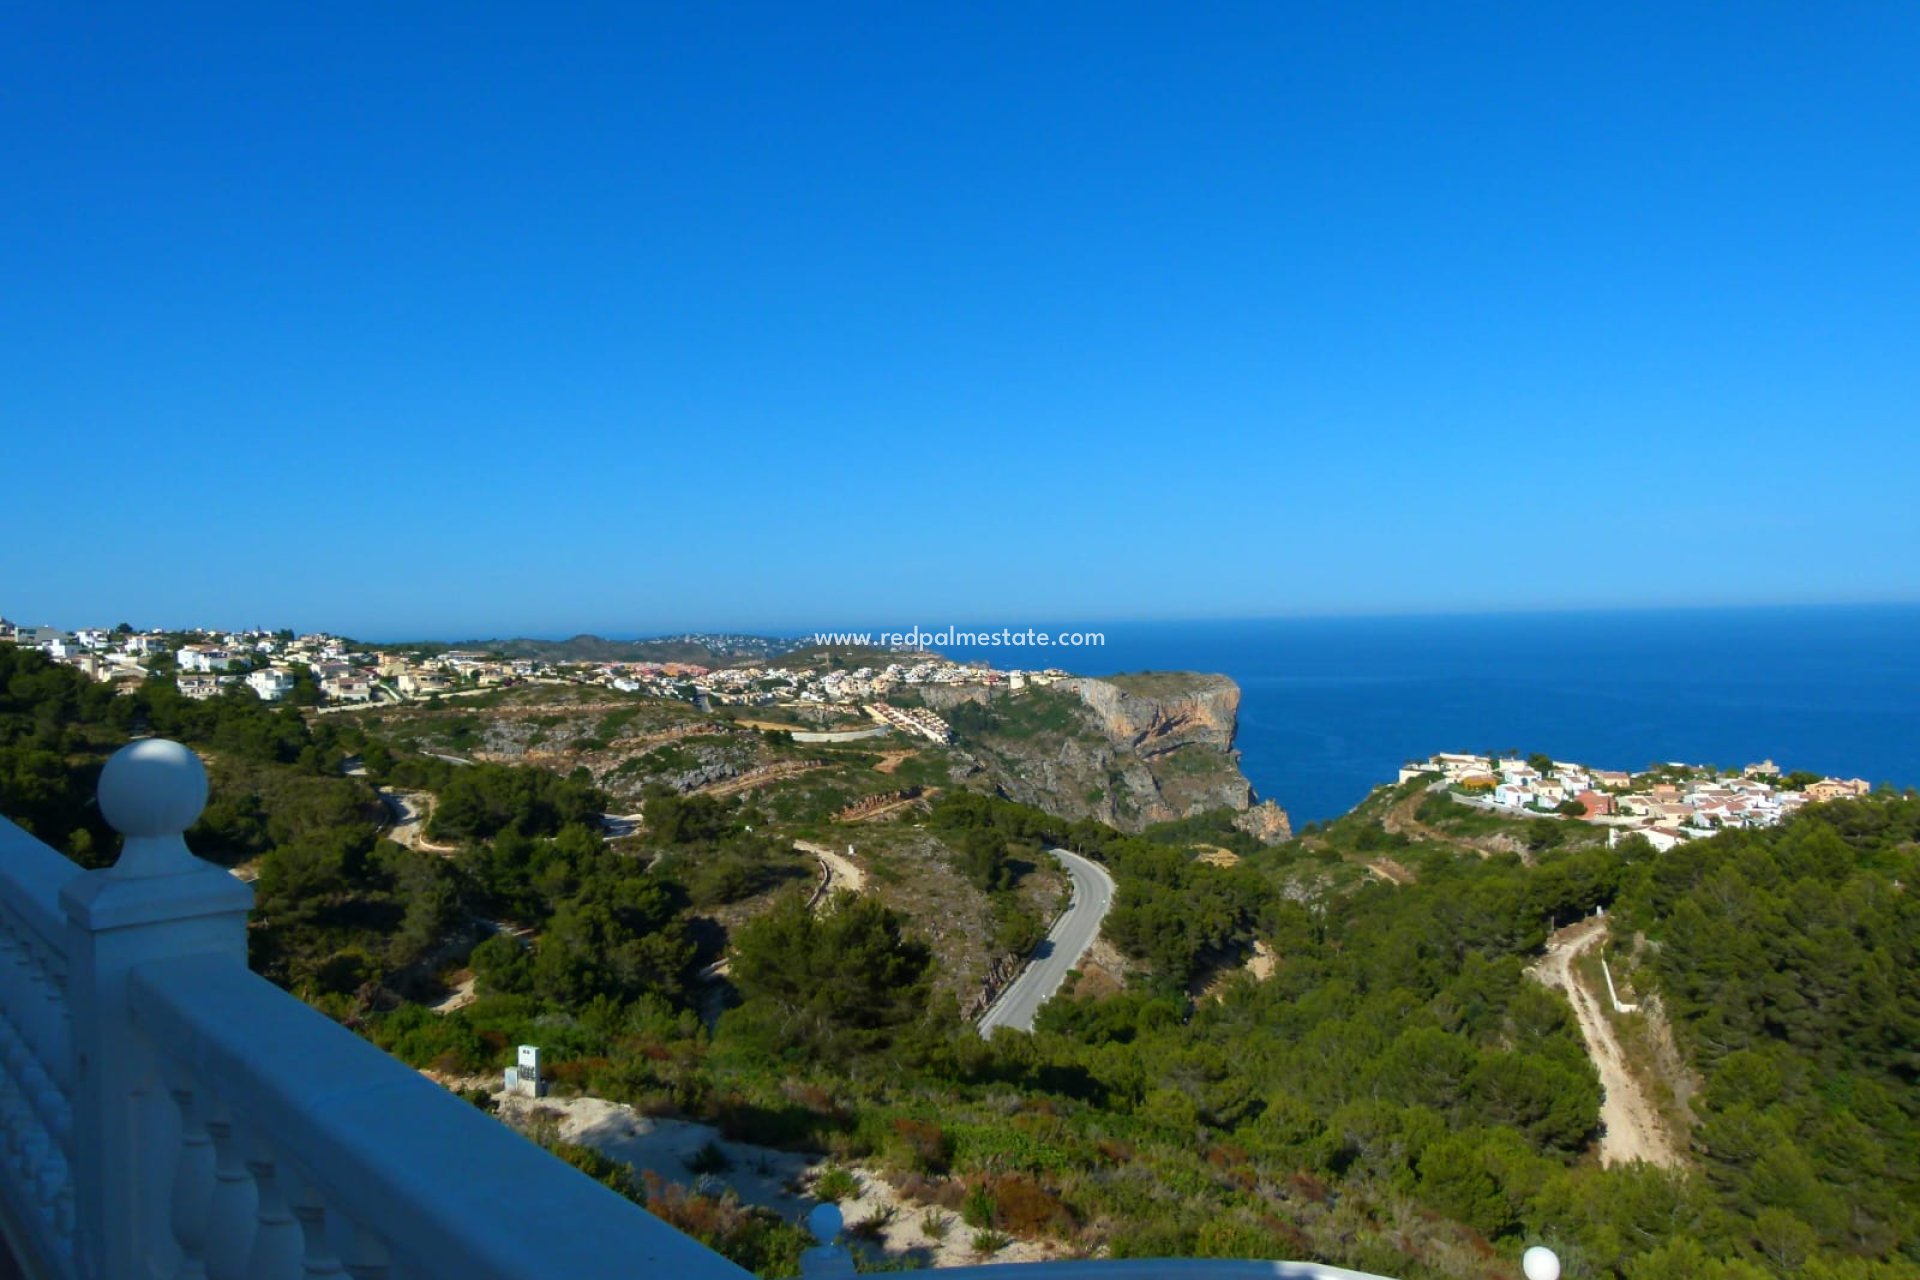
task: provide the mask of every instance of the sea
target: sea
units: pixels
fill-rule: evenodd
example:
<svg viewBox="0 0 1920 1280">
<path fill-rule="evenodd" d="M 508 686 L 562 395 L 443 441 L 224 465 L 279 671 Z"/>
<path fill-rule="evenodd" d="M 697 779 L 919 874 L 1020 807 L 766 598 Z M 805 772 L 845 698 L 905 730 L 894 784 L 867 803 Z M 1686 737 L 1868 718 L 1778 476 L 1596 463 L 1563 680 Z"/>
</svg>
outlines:
<svg viewBox="0 0 1920 1280">
<path fill-rule="evenodd" d="M 939 646 L 957 659 L 983 658 L 1002 668 L 1058 666 L 1089 676 L 1172 669 L 1225 673 L 1243 689 L 1237 740 L 1243 770 L 1261 796 L 1285 806 L 1297 827 L 1345 813 L 1379 783 L 1393 781 L 1401 763 L 1440 751 L 1541 753 L 1602 768 L 1638 770 L 1667 761 L 1735 767 L 1770 758 L 1783 768 L 1920 787 L 1920 604 L 1467 615 L 1069 624 L 1048 630 L 1100 630 L 1105 645 L 1070 649 Z"/>
</svg>

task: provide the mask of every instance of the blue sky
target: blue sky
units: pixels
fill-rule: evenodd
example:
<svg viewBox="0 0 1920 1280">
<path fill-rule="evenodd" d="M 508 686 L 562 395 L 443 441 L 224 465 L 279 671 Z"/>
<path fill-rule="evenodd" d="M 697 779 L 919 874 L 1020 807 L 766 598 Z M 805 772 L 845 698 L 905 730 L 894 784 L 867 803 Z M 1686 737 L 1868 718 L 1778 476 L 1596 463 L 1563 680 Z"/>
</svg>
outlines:
<svg viewBox="0 0 1920 1280">
<path fill-rule="evenodd" d="M 369 636 L 539 633 L 1919 598 L 1920 10 L 1908 5 L 742 5 L 202 7 L 31 3 L 0 16 L 0 426 L 11 477 L 0 611 L 22 622 L 330 626 Z"/>
</svg>

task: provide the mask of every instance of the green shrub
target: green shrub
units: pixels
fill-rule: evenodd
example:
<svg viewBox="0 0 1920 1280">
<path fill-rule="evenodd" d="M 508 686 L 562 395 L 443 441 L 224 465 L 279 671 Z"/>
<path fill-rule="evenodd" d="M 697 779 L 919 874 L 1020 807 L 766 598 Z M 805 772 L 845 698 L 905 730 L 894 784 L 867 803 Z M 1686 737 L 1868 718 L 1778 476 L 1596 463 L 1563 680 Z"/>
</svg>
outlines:
<svg viewBox="0 0 1920 1280">
<path fill-rule="evenodd" d="M 856 1198 L 860 1193 L 860 1185 L 857 1176 L 843 1166 L 829 1165 L 820 1174 L 814 1185 L 814 1195 L 821 1200 L 837 1203 L 841 1201 Z"/>
</svg>

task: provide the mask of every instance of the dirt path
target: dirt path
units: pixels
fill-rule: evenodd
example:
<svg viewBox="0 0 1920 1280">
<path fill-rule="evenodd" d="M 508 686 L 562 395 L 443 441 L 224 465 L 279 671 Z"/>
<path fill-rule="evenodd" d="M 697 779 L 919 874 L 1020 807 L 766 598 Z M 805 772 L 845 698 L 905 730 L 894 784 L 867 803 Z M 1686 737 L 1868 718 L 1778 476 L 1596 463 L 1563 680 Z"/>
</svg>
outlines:
<svg viewBox="0 0 1920 1280">
<path fill-rule="evenodd" d="M 428 1006 L 433 1012 L 445 1014 L 470 1005 L 476 997 L 476 977 L 471 970 L 463 970 L 462 975 L 457 977 L 449 993 L 437 1003 Z"/>
<path fill-rule="evenodd" d="M 922 804 L 931 800 L 939 794 L 939 788 L 928 788 L 919 795 L 899 799 L 877 808 L 849 817 L 835 819 L 844 824 L 864 823 L 891 817 L 905 810 Z"/>
<path fill-rule="evenodd" d="M 437 844 L 426 839 L 424 829 L 432 814 L 434 799 L 432 793 L 421 791 L 399 791 L 382 788 L 378 793 L 393 820 L 393 826 L 385 833 L 387 839 L 412 849 L 446 855 L 457 852 L 457 846 Z"/>
<path fill-rule="evenodd" d="M 867 881 L 865 870 L 845 855 L 823 844 L 807 841 L 796 841 L 793 847 L 817 857 L 826 873 L 826 882 L 819 896 L 823 897 L 842 888 L 859 894 L 865 890 Z"/>
<path fill-rule="evenodd" d="M 1391 858 L 1382 857 L 1367 863 L 1368 868 L 1385 880 L 1396 885 L 1405 885 L 1414 883 L 1417 878 L 1411 870 Z"/>
<path fill-rule="evenodd" d="M 1490 856 L 1487 849 L 1448 834 L 1419 821 L 1415 815 L 1417 810 L 1431 792 L 1420 789 L 1394 803 L 1382 816 L 1381 825 L 1389 834 L 1405 834 L 1411 839 L 1429 841 L 1458 849 L 1484 859 Z M 1388 875 L 1396 883 L 1406 883 Z"/>
<path fill-rule="evenodd" d="M 1685 1161 L 1642 1083 L 1629 1069 L 1622 1049 L 1595 993 L 1589 990 L 1573 969 L 1574 960 L 1606 939 L 1605 917 L 1592 917 L 1558 932 L 1549 941 L 1546 955 L 1531 972 L 1544 985 L 1567 992 L 1589 1054 L 1599 1074 L 1604 1092 L 1601 1115 L 1604 1128 L 1599 1153 L 1603 1166 L 1643 1161 L 1664 1168 L 1679 1168 Z"/>
<path fill-rule="evenodd" d="M 753 770 L 705 787 L 698 787 L 687 793 L 719 797 L 733 795 L 808 772 L 831 767 L 823 762 L 800 761 L 780 763 Z"/>
<path fill-rule="evenodd" d="M 876 771 L 890 774 L 896 771 L 902 762 L 919 754 L 918 750 L 897 750 L 883 753 L 880 759 L 874 766 Z"/>
</svg>

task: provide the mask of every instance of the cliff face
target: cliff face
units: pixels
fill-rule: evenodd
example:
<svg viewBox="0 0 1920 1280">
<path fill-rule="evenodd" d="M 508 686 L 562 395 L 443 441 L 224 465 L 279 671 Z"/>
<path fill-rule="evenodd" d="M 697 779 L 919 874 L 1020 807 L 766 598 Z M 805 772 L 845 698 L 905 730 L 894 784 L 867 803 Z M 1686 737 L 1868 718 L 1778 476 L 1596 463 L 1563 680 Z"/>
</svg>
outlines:
<svg viewBox="0 0 1920 1280">
<path fill-rule="evenodd" d="M 1178 673 L 1119 677 L 1109 680 L 1076 677 L 1057 686 L 1074 693 L 1100 718 L 1103 731 L 1115 743 L 1129 746 L 1145 758 L 1193 745 L 1206 745 L 1223 752 L 1231 750 L 1240 696 L 1238 685 L 1226 676 Z"/>
<path fill-rule="evenodd" d="M 962 746 L 993 786 L 1011 799 L 1072 818 L 1090 817 L 1126 830 L 1224 808 L 1243 812 L 1242 828 L 1271 843 L 1290 835 L 1285 814 L 1270 802 L 1259 806 L 1232 749 L 1240 690 L 1225 676 L 1184 673 L 1160 673 L 1109 679 L 1076 678 L 949 711 Z"/>
</svg>

